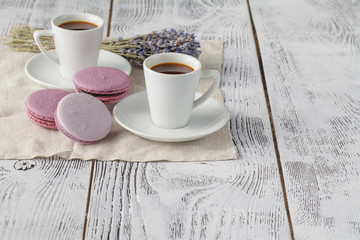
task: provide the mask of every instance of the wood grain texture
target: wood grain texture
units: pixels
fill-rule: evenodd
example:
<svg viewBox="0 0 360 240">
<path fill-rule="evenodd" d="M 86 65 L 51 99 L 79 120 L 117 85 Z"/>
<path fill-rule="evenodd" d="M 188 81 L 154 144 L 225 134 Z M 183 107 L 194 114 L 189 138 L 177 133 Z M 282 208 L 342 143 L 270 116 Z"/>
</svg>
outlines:
<svg viewBox="0 0 360 240">
<path fill-rule="evenodd" d="M 31 168 L 31 162 L 24 163 L 23 161 L 9 160 L 0 160 L 0 239 L 8 240 L 19 239 L 82 239 L 90 178 L 91 162 L 84 162 L 79 160 L 71 161 L 54 157 L 55 158 L 35 159 L 36 166 L 24 172 L 22 169 Z M 0 36 L 6 35 L 11 25 L 22 22 L 32 26 L 49 28 L 50 19 L 59 14 L 70 12 L 89 12 L 101 16 L 108 22 L 109 7 L 110 1 L 104 1 L 101 5 L 97 1 L 77 0 L 56 1 L 38 0 L 1 0 L 0 5 Z"/>
<path fill-rule="evenodd" d="M 9 240 L 16 239 L 81 239 L 83 232 L 85 214 L 89 183 L 91 162 L 77 161 L 69 161 L 55 157 L 51 158 L 30 160 L 0 160 L 0 239 L 5 239 Z"/>
<path fill-rule="evenodd" d="M 53 17 L 62 14 L 76 12 L 81 12 L 92 13 L 102 17 L 105 21 L 104 36 L 107 31 L 107 24 L 109 16 L 110 0 L 104 0 L 100 2 L 95 0 L 66 0 L 58 1 L 36 0 L 2 0 L 0 3 L 0 36 L 6 36 L 12 24 L 21 23 L 25 23 L 35 27 L 39 27 L 49 29 L 51 28 L 50 22 Z"/>
<path fill-rule="evenodd" d="M 360 143 L 360 60 L 359 30 L 360 6 L 359 1 L 337 1 L 331 0 L 317 1 L 313 0 L 281 1 L 252 0 L 251 6 L 260 46 L 281 159 L 284 166 L 284 174 L 292 220 L 296 239 L 359 239 L 360 211 L 359 199 Z"/>
<path fill-rule="evenodd" d="M 233 139 L 238 151 L 239 159 L 234 161 L 186 163 L 157 162 L 153 163 L 96 162 L 89 206 L 86 239 L 291 239 L 287 220 L 266 107 L 246 1 L 136 1 L 132 0 L 114 1 L 113 7 L 111 37 L 129 37 L 159 29 L 172 27 L 196 33 L 199 39 L 209 39 L 224 38 L 224 48 L 221 86 L 226 106 L 231 115 L 230 125 Z"/>
<path fill-rule="evenodd" d="M 149 163 L 96 162 L 93 183 L 90 201 L 86 239 L 251 239 L 289 239 L 289 232 L 283 204 L 283 198 L 279 187 L 278 172 L 274 164 L 240 164 L 236 161 L 229 161 L 226 165 L 222 162 L 190 163 L 161 162 Z"/>
</svg>

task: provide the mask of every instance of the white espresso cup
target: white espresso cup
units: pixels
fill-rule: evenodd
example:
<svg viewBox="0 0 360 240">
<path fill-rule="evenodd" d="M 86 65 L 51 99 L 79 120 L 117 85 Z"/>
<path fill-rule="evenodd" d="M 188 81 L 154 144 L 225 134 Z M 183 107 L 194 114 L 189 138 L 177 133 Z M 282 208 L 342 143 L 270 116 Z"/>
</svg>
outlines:
<svg viewBox="0 0 360 240">
<path fill-rule="evenodd" d="M 150 56 L 145 60 L 143 64 L 146 88 L 152 123 L 159 127 L 171 129 L 174 128 L 180 128 L 186 126 L 190 121 L 192 110 L 205 102 L 212 94 L 219 84 L 220 80 L 220 73 L 215 70 L 202 70 L 202 66 L 199 60 L 191 56 L 178 53 L 163 53 Z M 161 65 L 166 67 L 166 64 L 174 65 L 173 64 L 183 65 L 190 67 L 191 71 L 186 73 L 178 74 L 172 74 L 156 71 L 154 67 Z M 202 77 L 212 77 L 214 80 L 210 87 L 201 97 L 194 101 L 196 91 L 199 80 Z"/>
<path fill-rule="evenodd" d="M 34 38 L 37 45 L 44 56 L 59 66 L 60 73 L 63 79 L 71 81 L 74 73 L 83 68 L 97 66 L 103 35 L 104 23 L 103 19 L 95 15 L 84 13 L 75 13 L 71 14 L 66 14 L 55 17 L 51 21 L 52 30 L 38 30 L 34 32 Z M 53 36 L 58 59 L 51 55 L 46 51 L 41 43 L 40 38 L 43 36 Z M 58 26 L 72 22 L 81 22 L 94 25 L 92 29 L 82 30 L 67 29 Z"/>
</svg>

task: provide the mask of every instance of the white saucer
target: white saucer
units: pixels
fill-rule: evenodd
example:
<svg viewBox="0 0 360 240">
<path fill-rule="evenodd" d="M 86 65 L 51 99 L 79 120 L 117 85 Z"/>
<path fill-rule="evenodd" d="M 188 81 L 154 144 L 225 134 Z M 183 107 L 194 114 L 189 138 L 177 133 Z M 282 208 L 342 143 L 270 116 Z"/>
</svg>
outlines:
<svg viewBox="0 0 360 240">
<path fill-rule="evenodd" d="M 54 63 L 50 61 L 41 54 L 39 54 L 29 59 L 25 66 L 25 72 L 30 79 L 48 88 L 53 88 L 67 90 L 73 90 L 74 86 L 72 81 L 68 81 L 61 78 L 58 66 Z M 121 56 L 114 53 L 108 51 L 100 50 L 98 66 L 103 66 L 117 68 L 130 75 L 131 71 L 131 65 L 126 59 Z M 50 50 L 48 54 L 57 57 L 56 50 Z"/>
<path fill-rule="evenodd" d="M 190 122 L 188 125 L 182 128 L 174 129 L 168 129 L 160 128 L 154 125 L 151 120 L 147 97 L 146 90 L 129 96 L 114 106 L 113 113 L 115 119 L 122 127 L 139 136 L 153 140 L 167 142 L 175 142 L 188 141 L 204 137 L 222 128 L 229 121 L 229 114 L 223 104 L 220 103 L 212 98 L 208 99 L 204 104 L 193 110 Z M 197 93 L 196 98 L 202 94 Z"/>
</svg>

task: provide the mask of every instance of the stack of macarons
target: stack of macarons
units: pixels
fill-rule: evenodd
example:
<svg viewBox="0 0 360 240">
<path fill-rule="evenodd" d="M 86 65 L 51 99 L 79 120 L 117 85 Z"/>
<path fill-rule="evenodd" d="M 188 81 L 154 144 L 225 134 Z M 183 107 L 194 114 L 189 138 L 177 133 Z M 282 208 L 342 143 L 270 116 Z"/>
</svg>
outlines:
<svg viewBox="0 0 360 240">
<path fill-rule="evenodd" d="M 81 70 L 75 73 L 73 78 L 73 82 L 75 86 L 75 91 L 89 94 L 95 97 L 101 101 L 106 104 L 116 103 L 122 100 L 128 95 L 131 84 L 130 78 L 127 74 L 120 70 L 115 68 L 107 67 L 90 67 Z"/>
</svg>

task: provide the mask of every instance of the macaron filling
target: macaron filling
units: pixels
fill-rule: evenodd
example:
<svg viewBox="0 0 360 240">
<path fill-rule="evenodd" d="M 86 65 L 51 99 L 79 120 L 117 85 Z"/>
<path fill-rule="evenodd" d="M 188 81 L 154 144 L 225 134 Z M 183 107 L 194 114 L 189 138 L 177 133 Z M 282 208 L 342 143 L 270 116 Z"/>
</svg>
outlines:
<svg viewBox="0 0 360 240">
<path fill-rule="evenodd" d="M 128 97 L 127 96 L 129 92 L 127 91 L 115 94 L 103 95 L 97 94 L 93 94 L 80 90 L 76 88 L 75 87 L 75 91 L 79 93 L 84 93 L 89 94 L 94 97 L 95 97 L 101 101 L 105 104 L 107 104 L 116 103 L 120 101 L 126 97 Z"/>
<path fill-rule="evenodd" d="M 102 90 L 96 90 L 87 88 L 74 84 L 76 89 L 78 89 L 89 94 L 95 95 L 93 94 L 104 95 L 111 95 L 118 94 L 123 92 L 128 91 L 131 85 L 130 81 L 129 84 L 123 88 L 114 90 L 110 90 L 106 91 Z"/>
<path fill-rule="evenodd" d="M 114 93 L 103 94 L 99 94 L 93 93 L 77 88 L 75 88 L 75 90 L 76 92 L 89 94 L 95 97 L 107 97 L 107 96 L 109 97 L 118 96 L 123 94 L 127 92 L 126 91 Z"/>
<path fill-rule="evenodd" d="M 54 118 L 52 117 L 46 117 L 42 115 L 40 115 L 35 112 L 28 109 L 26 110 L 28 115 L 34 118 L 44 121 L 50 122 L 54 122 Z"/>
<path fill-rule="evenodd" d="M 35 123 L 43 127 L 54 129 L 57 129 L 55 122 L 56 121 L 47 120 L 43 118 L 37 116 L 33 113 L 30 111 L 26 111 L 29 118 Z"/>
</svg>

